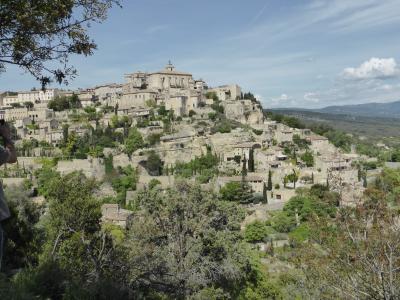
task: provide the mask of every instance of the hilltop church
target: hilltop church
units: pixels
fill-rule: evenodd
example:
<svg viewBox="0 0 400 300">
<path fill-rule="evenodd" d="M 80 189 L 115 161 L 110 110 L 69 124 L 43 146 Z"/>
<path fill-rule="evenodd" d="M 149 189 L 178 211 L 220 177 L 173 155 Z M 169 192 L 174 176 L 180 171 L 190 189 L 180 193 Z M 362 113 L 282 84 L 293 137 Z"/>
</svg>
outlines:
<svg viewBox="0 0 400 300">
<path fill-rule="evenodd" d="M 173 110 L 177 116 L 188 114 L 190 110 L 197 108 L 203 99 L 203 90 L 207 88 L 206 83 L 202 80 L 194 80 L 192 74 L 176 70 L 174 66 L 169 62 L 164 69 L 153 73 L 141 72 L 137 72 L 125 75 L 126 82 L 123 86 L 123 93 L 121 98 L 118 103 L 120 108 L 128 109 L 133 108 L 143 108 L 148 106 L 149 101 L 153 101 L 158 105 L 165 105 L 167 110 Z"/>
</svg>

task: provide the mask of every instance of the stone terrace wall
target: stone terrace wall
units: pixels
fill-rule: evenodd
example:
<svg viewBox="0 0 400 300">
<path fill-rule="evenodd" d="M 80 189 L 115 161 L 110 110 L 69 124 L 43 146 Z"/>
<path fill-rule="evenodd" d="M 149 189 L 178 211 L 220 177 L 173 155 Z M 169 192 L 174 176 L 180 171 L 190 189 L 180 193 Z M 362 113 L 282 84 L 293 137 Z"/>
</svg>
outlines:
<svg viewBox="0 0 400 300">
<path fill-rule="evenodd" d="M 81 171 L 89 178 L 93 177 L 97 179 L 103 179 L 105 174 L 105 169 L 103 160 L 98 158 L 90 158 L 88 159 L 75 159 L 68 161 L 59 161 L 57 165 L 57 170 L 62 174 L 67 174 L 76 171 Z"/>
</svg>

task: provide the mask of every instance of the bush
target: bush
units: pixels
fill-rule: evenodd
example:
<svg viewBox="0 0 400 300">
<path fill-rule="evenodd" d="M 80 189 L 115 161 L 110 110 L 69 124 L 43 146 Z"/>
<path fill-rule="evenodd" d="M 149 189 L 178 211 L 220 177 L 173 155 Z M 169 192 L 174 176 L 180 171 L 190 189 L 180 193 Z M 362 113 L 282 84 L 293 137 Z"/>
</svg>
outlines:
<svg viewBox="0 0 400 300">
<path fill-rule="evenodd" d="M 197 114 L 196 113 L 194 110 L 190 110 L 189 113 L 189 117 L 191 117 Z"/>
<path fill-rule="evenodd" d="M 308 151 L 305 152 L 305 153 L 300 156 L 301 160 L 305 163 L 307 167 L 312 167 L 314 164 L 314 158 L 312 153 Z"/>
<path fill-rule="evenodd" d="M 294 229 L 296 225 L 295 218 L 288 215 L 285 211 L 282 211 L 273 216 L 271 220 L 272 228 L 279 232 L 283 233 L 287 233 Z"/>
<path fill-rule="evenodd" d="M 148 187 L 149 189 L 153 189 L 155 186 L 160 185 L 161 185 L 161 182 L 159 180 L 155 179 L 151 179 L 149 183 L 148 182 Z"/>
<path fill-rule="evenodd" d="M 263 130 L 259 130 L 252 128 L 253 133 L 259 136 L 260 135 L 263 133 Z"/>
<path fill-rule="evenodd" d="M 300 226 L 296 227 L 293 231 L 289 233 L 289 238 L 292 244 L 299 244 L 307 240 L 310 234 L 310 230 L 307 224 L 301 224 Z"/>
<path fill-rule="evenodd" d="M 246 226 L 244 234 L 245 240 L 251 243 L 265 241 L 266 238 L 270 235 L 272 235 L 276 233 L 276 232 L 271 226 L 267 226 L 265 222 L 262 222 L 257 220 L 252 223 L 251 223 Z"/>
<path fill-rule="evenodd" d="M 208 115 L 209 119 L 213 121 L 215 121 L 217 118 L 217 113 L 213 112 L 210 112 Z"/>
<path fill-rule="evenodd" d="M 148 156 L 147 158 L 146 167 L 150 175 L 158 176 L 161 174 L 162 168 L 162 164 L 163 166 L 161 159 L 159 155 L 153 151 L 151 151 Z"/>
<path fill-rule="evenodd" d="M 163 135 L 159 133 L 153 133 L 151 134 L 147 137 L 147 140 L 150 146 L 155 146 L 153 145 L 159 144 L 160 140 L 160 137 Z"/>
</svg>

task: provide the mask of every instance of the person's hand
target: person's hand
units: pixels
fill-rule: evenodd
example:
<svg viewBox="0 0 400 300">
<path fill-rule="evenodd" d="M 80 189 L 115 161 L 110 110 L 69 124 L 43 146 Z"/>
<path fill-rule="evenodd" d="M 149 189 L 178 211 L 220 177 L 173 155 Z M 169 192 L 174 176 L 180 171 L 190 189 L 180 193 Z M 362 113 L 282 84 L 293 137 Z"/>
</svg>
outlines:
<svg viewBox="0 0 400 300">
<path fill-rule="evenodd" d="M 1 136 L 6 140 L 11 141 L 11 132 L 9 127 L 5 125 L 0 125 L 0 136 Z"/>
</svg>

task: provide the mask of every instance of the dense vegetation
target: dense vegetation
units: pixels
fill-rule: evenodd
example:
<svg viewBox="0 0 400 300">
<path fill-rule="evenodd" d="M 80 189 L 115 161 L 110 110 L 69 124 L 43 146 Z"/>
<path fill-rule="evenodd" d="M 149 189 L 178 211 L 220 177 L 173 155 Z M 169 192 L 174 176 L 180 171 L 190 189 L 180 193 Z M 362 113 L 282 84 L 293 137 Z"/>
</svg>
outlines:
<svg viewBox="0 0 400 300">
<path fill-rule="evenodd" d="M 251 222 L 242 232 L 240 228 L 246 214 L 240 204 L 247 204 L 252 195 L 248 186 L 243 182 L 228 183 L 218 194 L 202 191 L 199 185 L 185 183 L 178 181 L 175 188 L 164 190 L 155 187 L 161 183 L 154 181 L 148 189 L 138 193 L 134 205 L 127 205 L 135 214 L 131 224 L 125 229 L 100 222 L 100 205 L 113 199 L 99 199 L 95 197 L 100 183 L 86 178 L 80 172 L 63 176 L 53 170 L 56 160 L 47 159 L 36 173 L 38 190 L 33 192 L 31 181 L 26 181 L 23 186 L 5 188 L 13 217 L 4 225 L 10 239 L 6 249 L 4 275 L 0 275 L 0 297 L 6 299 L 237 299 L 395 299 L 400 295 L 398 270 L 400 253 L 397 246 L 400 237 L 398 227 L 399 208 L 400 170 L 386 169 L 366 189 L 362 203 L 355 207 L 339 207 L 339 195 L 323 185 L 313 185 L 310 189 L 299 188 L 281 211 L 268 212 L 267 220 Z M 133 168 L 114 168 L 111 155 L 106 160 L 106 178 L 117 192 L 115 202 L 124 205 L 126 191 L 136 189 L 137 174 Z M 213 166 L 209 161 L 216 158 L 204 156 L 193 160 L 187 167 L 198 172 Z M 45 197 L 45 206 L 34 204 L 31 197 L 36 192 Z M 267 246 L 263 251 L 257 251 L 257 242 Z"/>
<path fill-rule="evenodd" d="M 141 193 L 138 198 L 138 212 L 141 217 L 135 217 L 128 231 L 100 224 L 100 201 L 92 197 L 98 184 L 79 173 L 73 173 L 65 176 L 53 176 L 41 184 L 40 193 L 47 196 L 48 212 L 40 218 L 40 207 L 33 204 L 29 198 L 12 189 L 8 189 L 10 205 L 14 213 L 8 224 L 7 230 L 10 234 L 10 242 L 7 247 L 6 260 L 6 271 L 21 268 L 17 275 L 10 278 L 0 276 L 0 297 L 7 299 L 47 299 L 104 299 L 151 298 L 198 299 L 228 297 L 248 300 L 248 294 L 263 300 L 270 295 L 280 295 L 279 289 L 268 279 L 257 258 L 242 239 L 240 231 L 240 223 L 245 214 L 236 204 L 218 200 L 213 194 L 202 192 L 198 186 L 178 183 L 176 188 L 165 193 L 152 189 Z M 42 174 L 50 173 L 49 169 Z"/>
</svg>

